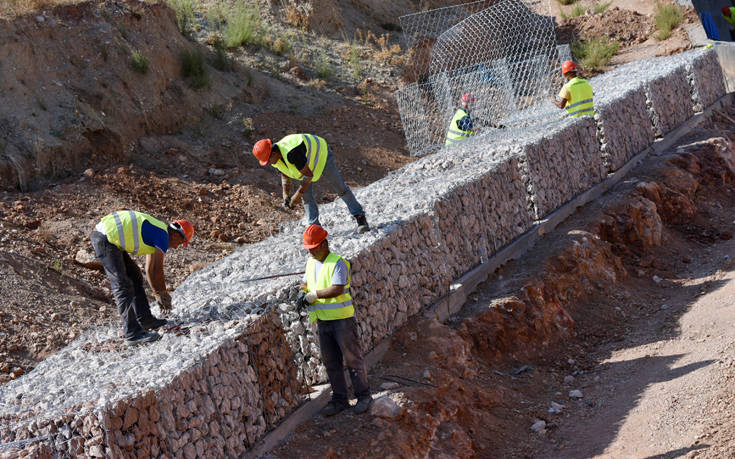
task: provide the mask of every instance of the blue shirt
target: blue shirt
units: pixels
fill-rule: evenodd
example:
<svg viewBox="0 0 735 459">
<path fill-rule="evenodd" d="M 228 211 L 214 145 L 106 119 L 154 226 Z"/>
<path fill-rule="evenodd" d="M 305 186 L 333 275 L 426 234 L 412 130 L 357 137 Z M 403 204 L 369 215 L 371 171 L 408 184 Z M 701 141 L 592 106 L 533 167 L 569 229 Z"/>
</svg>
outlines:
<svg viewBox="0 0 735 459">
<path fill-rule="evenodd" d="M 168 231 L 162 229 L 145 220 L 142 224 L 141 231 L 141 236 L 145 244 L 158 248 L 164 253 L 166 253 L 169 246 L 169 238 Z"/>
</svg>

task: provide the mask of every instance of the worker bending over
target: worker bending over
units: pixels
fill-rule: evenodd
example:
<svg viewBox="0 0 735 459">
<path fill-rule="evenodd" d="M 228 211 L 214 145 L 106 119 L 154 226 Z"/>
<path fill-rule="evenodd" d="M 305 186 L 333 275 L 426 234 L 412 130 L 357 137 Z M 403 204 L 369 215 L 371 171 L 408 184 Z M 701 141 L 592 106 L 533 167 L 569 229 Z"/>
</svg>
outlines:
<svg viewBox="0 0 735 459">
<path fill-rule="evenodd" d="M 323 138 L 309 134 L 292 134 L 286 136 L 274 144 L 270 139 L 263 139 L 254 144 L 253 153 L 263 167 L 269 164 L 281 172 L 282 185 L 283 207 L 287 209 L 295 207 L 304 199 L 304 204 L 308 225 L 319 224 L 319 213 L 317 204 L 313 194 L 312 182 L 325 178 L 347 206 L 349 211 L 358 224 L 357 230 L 360 234 L 370 230 L 362 207 L 350 189 L 343 181 L 338 170 L 331 151 Z M 299 181 L 300 185 L 294 195 L 290 196 L 291 179 Z"/>
<path fill-rule="evenodd" d="M 593 89 L 586 80 L 578 77 L 575 63 L 571 61 L 565 61 L 562 65 L 562 72 L 568 81 L 561 90 L 558 96 L 559 99 L 553 102 L 559 107 L 566 109 L 569 116 L 575 117 L 590 116 L 594 116 L 593 93 Z"/>
<path fill-rule="evenodd" d="M 318 225 L 309 225 L 303 235 L 303 247 L 309 250 L 311 258 L 307 261 L 302 289 L 306 293 L 303 297 L 308 309 L 310 322 L 317 322 L 319 343 L 322 359 L 326 368 L 332 391 L 331 400 L 321 412 L 326 416 L 332 416 L 349 407 L 347 388 L 344 372 L 343 359 L 347 366 L 357 401 L 352 411 L 359 414 L 367 411 L 372 402 L 358 331 L 350 289 L 350 263 L 340 256 L 330 251 L 327 239 L 327 231 Z"/>
<path fill-rule="evenodd" d="M 190 221 L 180 220 L 167 224 L 144 213 L 130 210 L 122 210 L 107 215 L 97 224 L 91 234 L 92 245 L 110 281 L 113 293 L 123 324 L 124 337 L 128 345 L 135 345 L 159 340 L 160 335 L 145 330 L 155 330 L 166 324 L 166 320 L 156 318 L 151 314 L 150 307 L 145 291 L 141 271 L 130 255 L 146 255 L 145 271 L 148 282 L 153 290 L 162 312 L 166 313 L 171 310 L 171 297 L 167 291 L 163 269 L 164 255 L 169 248 L 187 247 L 194 233 L 194 229 Z"/>
</svg>

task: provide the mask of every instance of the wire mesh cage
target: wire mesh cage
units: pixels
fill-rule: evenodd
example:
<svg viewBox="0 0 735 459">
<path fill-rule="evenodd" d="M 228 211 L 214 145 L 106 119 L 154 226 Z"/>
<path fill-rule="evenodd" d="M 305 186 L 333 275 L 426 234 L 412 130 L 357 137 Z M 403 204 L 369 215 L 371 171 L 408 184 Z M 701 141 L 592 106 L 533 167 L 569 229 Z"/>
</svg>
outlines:
<svg viewBox="0 0 735 459">
<path fill-rule="evenodd" d="M 399 20 L 404 31 L 403 44 L 410 56 L 411 66 L 408 77 L 413 82 L 398 90 L 396 95 L 409 151 L 416 157 L 436 151 L 444 145 L 447 131 L 462 94 L 473 94 L 475 102 L 469 107 L 477 135 L 508 135 L 506 128 L 523 127 L 544 119 L 554 111 L 549 99 L 558 85 L 556 76 L 562 58 L 566 59 L 568 48 L 557 48 L 549 1 L 502 0 L 475 2 L 403 16 Z"/>
</svg>

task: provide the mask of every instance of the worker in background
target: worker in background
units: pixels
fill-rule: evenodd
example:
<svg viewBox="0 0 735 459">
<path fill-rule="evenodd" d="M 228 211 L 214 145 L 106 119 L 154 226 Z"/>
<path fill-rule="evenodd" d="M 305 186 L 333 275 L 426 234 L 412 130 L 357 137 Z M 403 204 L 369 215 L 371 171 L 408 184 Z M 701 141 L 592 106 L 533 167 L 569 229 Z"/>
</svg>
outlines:
<svg viewBox="0 0 735 459">
<path fill-rule="evenodd" d="M 169 225 L 144 213 L 128 210 L 122 210 L 107 215 L 97 224 L 91 234 L 92 245 L 110 281 L 112 290 L 123 324 L 124 337 L 127 345 L 134 345 L 156 341 L 161 337 L 153 331 L 166 324 L 166 320 L 157 318 L 152 315 L 144 287 L 142 274 L 138 266 L 129 255 L 146 255 L 145 269 L 147 278 L 162 312 L 167 313 L 172 309 L 171 297 L 167 291 L 163 269 L 164 256 L 169 248 L 187 247 L 194 234 L 194 228 L 188 220 L 176 220 Z"/>
<path fill-rule="evenodd" d="M 730 36 L 732 41 L 735 41 L 735 7 L 729 6 L 724 6 L 722 10 L 723 17 L 729 26 Z"/>
<path fill-rule="evenodd" d="M 286 136 L 274 144 L 271 139 L 262 139 L 255 143 L 253 153 L 263 167 L 269 164 L 281 172 L 283 207 L 287 209 L 294 208 L 304 199 L 304 204 L 308 225 L 319 224 L 319 213 L 317 204 L 313 194 L 312 182 L 316 182 L 323 178 L 328 182 L 347 206 L 348 210 L 358 223 L 357 231 L 362 234 L 370 229 L 363 209 L 348 186 L 343 181 L 337 168 L 333 155 L 326 142 L 323 138 L 309 134 L 292 134 Z M 300 182 L 300 186 L 291 197 L 290 192 L 292 179 Z"/>
<path fill-rule="evenodd" d="M 593 90 L 590 84 L 584 79 L 578 77 L 575 63 L 571 61 L 565 61 L 562 65 L 562 72 L 567 81 L 559 93 L 558 98 L 554 103 L 560 108 L 566 109 L 568 115 L 573 117 L 590 116 L 594 116 Z"/>
<path fill-rule="evenodd" d="M 455 113 L 450 123 L 446 138 L 445 145 L 449 146 L 467 139 L 472 136 L 476 135 L 474 128 L 474 122 L 470 114 L 469 109 L 470 105 L 474 103 L 476 98 L 471 94 L 467 93 L 462 95 L 461 100 L 461 104 Z"/>
<path fill-rule="evenodd" d="M 340 256 L 330 251 L 327 239 L 327 230 L 316 224 L 307 227 L 304 233 L 302 246 L 309 250 L 311 257 L 307 262 L 302 286 L 304 304 L 308 309 L 310 322 L 317 322 L 320 351 L 332 390 L 331 400 L 321 412 L 326 416 L 332 416 L 349 407 L 343 360 L 347 365 L 357 403 L 352 410 L 358 414 L 366 412 L 372 403 L 366 368 L 361 348 L 350 289 L 351 276 L 350 271 L 350 263 Z"/>
</svg>

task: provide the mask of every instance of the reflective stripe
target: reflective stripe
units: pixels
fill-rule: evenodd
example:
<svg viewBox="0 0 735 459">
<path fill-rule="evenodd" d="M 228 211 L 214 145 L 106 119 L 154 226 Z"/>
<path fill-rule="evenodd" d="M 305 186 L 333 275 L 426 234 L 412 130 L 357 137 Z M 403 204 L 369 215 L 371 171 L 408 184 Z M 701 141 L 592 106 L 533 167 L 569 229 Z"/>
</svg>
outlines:
<svg viewBox="0 0 735 459">
<path fill-rule="evenodd" d="M 588 99 L 581 101 L 571 105 L 566 106 L 565 108 L 573 108 L 582 104 L 590 103 L 593 102 L 593 99 Z"/>
<path fill-rule="evenodd" d="M 594 108 L 586 108 L 588 109 L 584 109 L 569 113 L 570 116 L 573 116 L 580 113 L 586 112 L 590 112 L 594 111 Z"/>
<path fill-rule="evenodd" d="M 138 229 L 137 217 L 134 211 L 128 211 L 131 218 L 132 224 L 133 238 L 134 246 L 134 250 L 133 254 L 138 255 L 140 248 L 140 240 L 139 236 Z"/>
<path fill-rule="evenodd" d="M 307 143 L 307 165 L 313 174 L 319 163 L 319 159 L 320 143 L 319 138 L 315 136 L 316 149 L 314 150 L 312 147 L 312 142 L 309 135 L 305 134 L 303 136 Z M 312 166 L 312 153 L 316 154 Z"/>
<path fill-rule="evenodd" d="M 351 299 L 345 302 L 337 303 L 314 304 L 307 307 L 309 312 L 314 312 L 318 310 L 322 310 L 339 309 L 339 308 L 352 306 L 353 303 Z"/>
<path fill-rule="evenodd" d="M 466 131 L 456 131 L 451 129 L 450 128 L 448 132 L 459 136 L 466 137 L 473 135 L 473 133 L 469 133 Z"/>
<path fill-rule="evenodd" d="M 112 214 L 117 228 L 118 239 L 122 250 L 124 251 L 128 250 L 126 248 L 125 235 L 122 223 L 117 211 Z"/>
<path fill-rule="evenodd" d="M 316 155 L 314 163 L 314 168 L 315 170 L 319 163 L 320 142 L 318 137 L 315 137 L 316 143 Z M 314 172 L 313 170 L 312 173 Z"/>
</svg>

